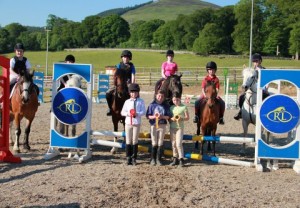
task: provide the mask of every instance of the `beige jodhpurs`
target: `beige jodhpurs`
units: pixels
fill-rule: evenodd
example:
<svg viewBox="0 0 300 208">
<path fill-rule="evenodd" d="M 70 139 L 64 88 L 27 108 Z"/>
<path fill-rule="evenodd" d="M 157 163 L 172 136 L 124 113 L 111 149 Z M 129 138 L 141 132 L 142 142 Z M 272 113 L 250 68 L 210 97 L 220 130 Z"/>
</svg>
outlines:
<svg viewBox="0 0 300 208">
<path fill-rule="evenodd" d="M 150 133 L 151 135 L 152 146 L 163 146 L 164 139 L 165 135 L 166 129 L 167 124 L 159 124 L 158 128 L 156 128 L 156 125 L 151 125 Z"/>
<path fill-rule="evenodd" d="M 184 153 L 182 141 L 183 139 L 183 134 L 184 130 L 181 128 L 171 128 L 170 131 L 170 139 L 172 144 L 173 156 L 179 159 L 184 158 Z"/>
<path fill-rule="evenodd" d="M 138 144 L 138 140 L 140 131 L 140 125 L 133 125 L 125 124 L 126 141 L 126 144 L 133 145 Z"/>
</svg>

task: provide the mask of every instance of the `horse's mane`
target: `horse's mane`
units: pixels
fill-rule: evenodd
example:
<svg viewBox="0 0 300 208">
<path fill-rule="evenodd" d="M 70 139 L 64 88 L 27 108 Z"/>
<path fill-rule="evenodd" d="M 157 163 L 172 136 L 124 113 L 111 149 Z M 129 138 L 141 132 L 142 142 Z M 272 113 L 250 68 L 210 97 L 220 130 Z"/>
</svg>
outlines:
<svg viewBox="0 0 300 208">
<path fill-rule="evenodd" d="M 207 81 L 206 85 L 204 86 L 206 87 L 213 86 L 215 89 L 216 86 L 214 81 Z"/>
<path fill-rule="evenodd" d="M 18 82 L 19 83 L 24 82 L 22 81 L 26 81 L 33 82 L 34 70 L 31 72 L 26 71 L 28 70 L 23 70 L 21 71 L 20 72 L 20 77 L 23 79 L 19 79 Z"/>
<path fill-rule="evenodd" d="M 123 69 L 117 69 L 114 74 L 114 85 L 117 86 L 117 79 L 120 79 L 122 85 L 126 88 L 127 86 L 127 82 L 126 71 Z"/>
</svg>

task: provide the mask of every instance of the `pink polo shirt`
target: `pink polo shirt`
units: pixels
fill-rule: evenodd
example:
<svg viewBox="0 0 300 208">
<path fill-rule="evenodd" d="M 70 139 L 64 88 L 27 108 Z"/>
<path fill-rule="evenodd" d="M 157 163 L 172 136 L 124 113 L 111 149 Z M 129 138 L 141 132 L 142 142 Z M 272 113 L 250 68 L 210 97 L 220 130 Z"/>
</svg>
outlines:
<svg viewBox="0 0 300 208">
<path fill-rule="evenodd" d="M 171 63 L 165 62 L 162 64 L 162 68 L 163 72 L 167 77 L 172 75 L 176 73 L 178 69 L 178 67 L 176 63 L 174 62 Z"/>
</svg>

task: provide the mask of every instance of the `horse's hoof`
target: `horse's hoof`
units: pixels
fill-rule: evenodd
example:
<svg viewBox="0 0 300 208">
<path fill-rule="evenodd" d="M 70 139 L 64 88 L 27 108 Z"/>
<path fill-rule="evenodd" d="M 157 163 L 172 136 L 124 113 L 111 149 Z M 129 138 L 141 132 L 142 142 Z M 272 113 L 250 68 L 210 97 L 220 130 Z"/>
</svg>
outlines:
<svg viewBox="0 0 300 208">
<path fill-rule="evenodd" d="M 13 149 L 13 153 L 15 154 L 19 154 L 20 152 L 20 150 L 18 149 Z"/>
<path fill-rule="evenodd" d="M 23 149 L 29 151 L 31 148 L 29 145 L 23 145 Z"/>
</svg>

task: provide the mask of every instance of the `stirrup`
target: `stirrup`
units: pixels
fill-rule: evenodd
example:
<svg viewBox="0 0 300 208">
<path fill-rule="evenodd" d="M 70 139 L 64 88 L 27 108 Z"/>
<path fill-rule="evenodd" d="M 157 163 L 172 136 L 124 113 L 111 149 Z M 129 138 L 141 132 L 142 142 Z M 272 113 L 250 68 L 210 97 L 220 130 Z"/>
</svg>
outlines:
<svg viewBox="0 0 300 208">
<path fill-rule="evenodd" d="M 242 118 L 241 113 L 242 112 L 237 112 L 239 113 L 235 115 L 234 118 L 236 120 L 238 120 Z"/>
</svg>

